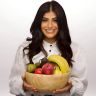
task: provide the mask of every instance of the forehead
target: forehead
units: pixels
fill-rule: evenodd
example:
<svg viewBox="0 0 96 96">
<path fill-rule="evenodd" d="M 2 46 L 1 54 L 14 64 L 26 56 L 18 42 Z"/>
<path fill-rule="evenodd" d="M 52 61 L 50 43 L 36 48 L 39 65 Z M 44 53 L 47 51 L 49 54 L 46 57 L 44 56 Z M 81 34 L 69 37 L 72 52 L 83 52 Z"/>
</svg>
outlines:
<svg viewBox="0 0 96 96">
<path fill-rule="evenodd" d="M 43 17 L 50 18 L 56 18 L 56 16 L 55 12 L 51 11 L 47 12 L 43 15 Z"/>
</svg>

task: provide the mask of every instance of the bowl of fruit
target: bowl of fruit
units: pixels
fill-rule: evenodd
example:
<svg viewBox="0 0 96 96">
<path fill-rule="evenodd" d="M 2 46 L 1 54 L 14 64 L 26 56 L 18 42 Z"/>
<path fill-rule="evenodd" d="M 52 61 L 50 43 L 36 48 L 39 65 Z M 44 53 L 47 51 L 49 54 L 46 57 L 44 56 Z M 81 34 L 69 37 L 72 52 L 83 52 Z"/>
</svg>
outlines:
<svg viewBox="0 0 96 96">
<path fill-rule="evenodd" d="M 51 92 L 59 88 L 63 88 L 67 83 L 70 76 L 71 69 L 70 68 L 67 61 L 66 60 L 66 59 L 58 55 L 51 55 L 47 58 L 48 60 L 49 61 L 45 63 L 41 66 L 37 66 L 36 64 L 28 64 L 27 69 L 25 76 L 26 78 L 26 82 L 31 85 L 39 91 L 42 92 Z"/>
</svg>

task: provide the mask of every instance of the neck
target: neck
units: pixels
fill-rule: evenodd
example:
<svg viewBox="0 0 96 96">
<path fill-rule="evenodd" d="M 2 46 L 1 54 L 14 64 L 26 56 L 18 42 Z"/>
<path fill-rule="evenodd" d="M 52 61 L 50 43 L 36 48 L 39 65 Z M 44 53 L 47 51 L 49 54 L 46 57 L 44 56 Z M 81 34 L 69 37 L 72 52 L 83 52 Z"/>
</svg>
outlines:
<svg viewBox="0 0 96 96">
<path fill-rule="evenodd" d="M 52 44 L 52 43 L 56 42 L 56 39 L 52 39 L 46 38 L 43 40 L 47 41 L 47 42 Z"/>
</svg>

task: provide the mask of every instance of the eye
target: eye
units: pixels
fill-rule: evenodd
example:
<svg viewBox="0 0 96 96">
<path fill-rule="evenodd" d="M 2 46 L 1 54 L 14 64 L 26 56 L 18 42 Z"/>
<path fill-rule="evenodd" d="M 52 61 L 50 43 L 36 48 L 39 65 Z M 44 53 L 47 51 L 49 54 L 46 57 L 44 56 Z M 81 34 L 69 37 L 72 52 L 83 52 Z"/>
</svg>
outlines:
<svg viewBox="0 0 96 96">
<path fill-rule="evenodd" d="M 58 22 L 57 21 L 56 17 L 55 19 L 53 19 L 54 22 Z"/>
<path fill-rule="evenodd" d="M 57 22 L 57 20 L 54 20 L 54 22 Z"/>
<path fill-rule="evenodd" d="M 42 22 L 44 22 L 48 21 L 45 17 L 44 19 L 43 17 Z"/>
</svg>

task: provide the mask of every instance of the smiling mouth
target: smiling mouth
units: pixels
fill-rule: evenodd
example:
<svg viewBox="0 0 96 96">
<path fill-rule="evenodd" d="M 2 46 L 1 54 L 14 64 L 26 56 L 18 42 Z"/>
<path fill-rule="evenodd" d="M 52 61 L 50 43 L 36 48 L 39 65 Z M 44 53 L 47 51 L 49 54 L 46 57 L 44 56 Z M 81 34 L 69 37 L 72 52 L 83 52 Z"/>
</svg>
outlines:
<svg viewBox="0 0 96 96">
<path fill-rule="evenodd" d="M 45 28 L 46 32 L 51 33 L 52 33 L 57 30 L 55 29 L 46 29 Z"/>
</svg>

